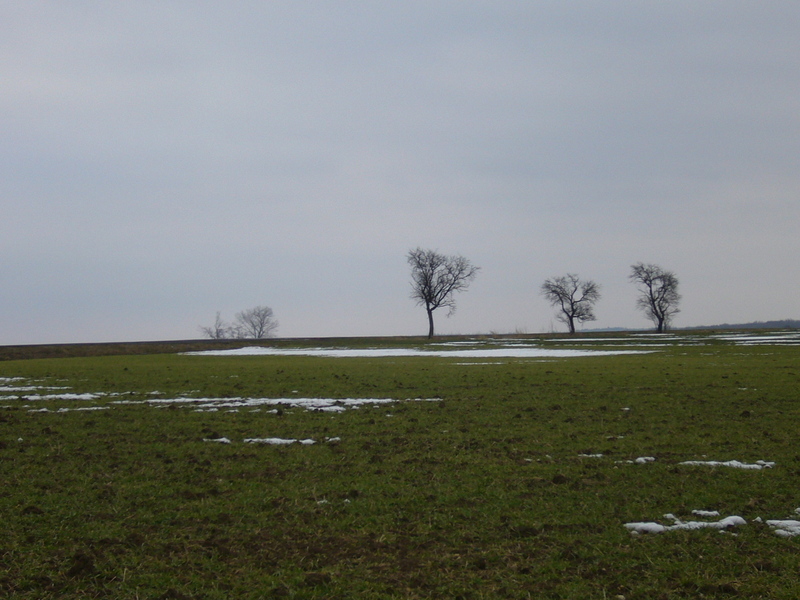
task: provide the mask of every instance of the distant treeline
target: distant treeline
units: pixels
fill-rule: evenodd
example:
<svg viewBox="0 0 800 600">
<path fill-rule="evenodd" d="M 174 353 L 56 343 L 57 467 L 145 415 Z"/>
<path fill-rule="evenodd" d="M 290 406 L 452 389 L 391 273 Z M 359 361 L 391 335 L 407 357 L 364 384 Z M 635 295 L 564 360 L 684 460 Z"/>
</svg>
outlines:
<svg viewBox="0 0 800 600">
<path fill-rule="evenodd" d="M 788 319 L 783 320 L 761 321 L 739 324 L 724 324 L 709 326 L 686 327 L 680 329 L 796 329 L 800 328 L 800 320 Z"/>
</svg>

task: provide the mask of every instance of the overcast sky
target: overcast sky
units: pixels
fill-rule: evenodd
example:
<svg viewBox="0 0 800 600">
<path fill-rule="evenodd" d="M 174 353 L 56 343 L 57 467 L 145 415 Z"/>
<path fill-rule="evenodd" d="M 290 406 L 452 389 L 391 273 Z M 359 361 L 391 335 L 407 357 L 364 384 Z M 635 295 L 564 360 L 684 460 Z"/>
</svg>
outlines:
<svg viewBox="0 0 800 600">
<path fill-rule="evenodd" d="M 652 262 L 677 273 L 683 297 L 676 327 L 800 317 L 800 2 L 788 1 L 688 0 L 540 1 L 536 0 L 262 1 L 144 0 L 129 2 L 0 1 L 0 344 L 199 338 L 198 327 L 256 305 L 272 306 L 283 337 L 426 334 L 426 313 L 411 300 L 406 253 L 417 246 L 463 255 L 482 268 L 468 291 L 459 295 L 456 315 L 435 314 L 440 334 L 564 330 L 538 291 L 544 279 L 572 272 L 603 285 L 594 327 L 650 327 L 635 305 L 636 290 L 628 280 L 631 263 Z"/>
</svg>

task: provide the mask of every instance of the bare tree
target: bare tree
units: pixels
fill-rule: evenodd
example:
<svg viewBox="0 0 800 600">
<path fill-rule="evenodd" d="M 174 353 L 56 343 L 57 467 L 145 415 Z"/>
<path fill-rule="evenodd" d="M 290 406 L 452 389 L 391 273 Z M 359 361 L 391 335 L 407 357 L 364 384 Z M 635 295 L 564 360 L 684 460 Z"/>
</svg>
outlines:
<svg viewBox="0 0 800 600">
<path fill-rule="evenodd" d="M 477 274 L 479 267 L 474 266 L 465 258 L 461 256 L 446 256 L 432 250 L 425 250 L 418 248 L 408 253 L 407 259 L 410 266 L 412 279 L 411 283 L 412 291 L 411 298 L 416 300 L 418 305 L 424 305 L 428 316 L 429 326 L 428 338 L 432 338 L 434 334 L 434 326 L 433 311 L 441 307 L 449 308 L 448 317 L 455 312 L 456 306 L 453 294 L 460 291 L 465 291 Z"/>
<path fill-rule="evenodd" d="M 200 329 L 204 336 L 213 339 L 225 339 L 234 337 L 231 326 L 222 320 L 220 312 L 217 311 L 214 325 L 209 327 L 201 326 Z"/>
<path fill-rule="evenodd" d="M 209 327 L 200 326 L 200 329 L 204 336 L 213 339 L 253 338 L 258 339 L 272 337 L 279 324 L 273 317 L 273 312 L 271 308 L 264 306 L 259 306 L 237 313 L 234 324 L 227 323 L 222 318 L 218 310 L 214 325 Z"/>
<path fill-rule="evenodd" d="M 678 280 L 674 273 L 663 269 L 659 266 L 654 264 L 645 264 L 640 262 L 631 266 L 630 280 L 638 285 L 640 295 L 637 301 L 637 305 L 656 326 L 656 332 L 661 333 L 670 326 L 673 316 L 679 312 L 678 305 L 681 297 L 678 291 Z"/>
<path fill-rule="evenodd" d="M 600 286 L 592 280 L 582 281 L 576 274 L 567 274 L 567 275 L 546 280 L 541 287 L 541 293 L 552 306 L 560 308 L 556 318 L 567 325 L 571 334 L 575 334 L 575 323 L 597 320 L 594 314 L 594 305 L 600 298 Z"/>
<path fill-rule="evenodd" d="M 271 308 L 266 306 L 258 306 L 253 308 L 237 313 L 234 327 L 235 337 L 244 338 L 252 338 L 259 339 L 272 337 L 279 324 L 273 317 L 273 312 Z"/>
</svg>

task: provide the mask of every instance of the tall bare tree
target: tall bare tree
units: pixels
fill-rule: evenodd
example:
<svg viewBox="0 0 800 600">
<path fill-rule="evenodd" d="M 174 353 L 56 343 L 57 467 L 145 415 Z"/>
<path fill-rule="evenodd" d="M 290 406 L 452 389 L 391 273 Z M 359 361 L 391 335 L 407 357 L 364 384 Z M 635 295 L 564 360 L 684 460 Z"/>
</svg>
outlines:
<svg viewBox="0 0 800 600">
<path fill-rule="evenodd" d="M 581 323 L 596 320 L 594 313 L 594 305 L 600 298 L 600 286 L 592 280 L 582 281 L 576 274 L 567 274 L 567 275 L 546 280 L 541 287 L 541 293 L 553 307 L 558 307 L 559 311 L 556 318 L 567 325 L 571 334 L 575 334 L 575 322 Z"/>
<path fill-rule="evenodd" d="M 455 292 L 466 291 L 470 283 L 475 277 L 480 268 L 473 265 L 465 258 L 461 256 L 446 256 L 435 251 L 417 248 L 408 252 L 407 259 L 411 269 L 411 280 L 412 291 L 411 298 L 416 300 L 418 305 L 425 306 L 428 318 L 429 326 L 428 338 L 432 338 L 434 334 L 434 326 L 433 311 L 441 307 L 449 308 L 448 317 L 455 312 L 456 306 L 453 296 Z"/>
<path fill-rule="evenodd" d="M 630 280 L 637 284 L 640 295 L 637 301 L 637 305 L 656 326 L 656 330 L 659 334 L 670 327 L 674 315 L 680 312 L 678 306 L 681 297 L 678 291 L 678 280 L 674 273 L 654 264 L 646 264 L 639 262 L 631 266 Z"/>
<path fill-rule="evenodd" d="M 237 337 L 258 339 L 272 337 L 279 324 L 273 317 L 273 311 L 270 307 L 264 306 L 257 306 L 237 313 L 234 328 Z"/>
</svg>

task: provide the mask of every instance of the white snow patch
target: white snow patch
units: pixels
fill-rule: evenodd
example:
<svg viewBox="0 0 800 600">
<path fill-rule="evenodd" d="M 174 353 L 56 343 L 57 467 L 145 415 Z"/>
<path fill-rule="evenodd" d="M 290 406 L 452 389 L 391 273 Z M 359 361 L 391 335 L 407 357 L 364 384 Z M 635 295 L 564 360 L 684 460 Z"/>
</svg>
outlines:
<svg viewBox="0 0 800 600">
<path fill-rule="evenodd" d="M 732 342 L 736 344 L 743 345 L 795 344 L 800 343 L 800 332 L 793 331 L 791 332 L 777 332 L 773 334 L 757 335 L 745 333 L 737 334 L 718 334 L 710 337 L 721 341 Z"/>
<path fill-rule="evenodd" d="M 736 516 L 729 516 L 717 521 L 692 521 L 684 522 L 677 518 L 671 514 L 665 514 L 664 518 L 672 521 L 672 525 L 665 525 L 654 522 L 634 522 L 624 524 L 624 527 L 630 531 L 633 535 L 652 533 L 661 533 L 669 531 L 682 530 L 692 530 L 707 529 L 728 530 L 738 526 L 746 525 L 746 521 L 742 517 Z M 694 513 L 707 511 L 693 511 Z"/>
<path fill-rule="evenodd" d="M 699 517 L 706 518 L 718 517 L 721 514 L 717 511 L 699 510 L 692 510 L 692 514 Z"/>
<path fill-rule="evenodd" d="M 295 439 L 271 438 L 245 438 L 243 443 L 250 443 L 274 445 L 288 445 L 296 443 L 304 445 L 312 445 L 316 443 L 314 439 L 305 439 L 301 440 Z"/>
<path fill-rule="evenodd" d="M 800 536 L 800 521 L 796 520 L 767 520 L 766 523 L 770 528 L 772 528 L 775 534 L 781 537 L 791 537 Z"/>
<path fill-rule="evenodd" d="M 77 411 L 89 411 L 108 410 L 111 408 L 107 406 L 93 406 L 91 407 L 75 407 L 69 408 L 63 407 L 56 410 L 50 410 L 49 408 L 33 409 L 29 409 L 28 412 L 49 413 L 51 412 L 56 413 L 63 413 Z"/>
<path fill-rule="evenodd" d="M 719 461 L 686 461 L 678 463 L 680 465 L 703 466 L 710 466 L 715 467 L 720 466 L 750 470 L 759 470 L 767 468 L 772 468 L 775 466 L 775 462 L 759 460 L 754 463 L 745 463 L 735 460 L 721 462 Z"/>
<path fill-rule="evenodd" d="M 563 358 L 643 353 L 639 350 L 594 350 L 548 349 L 533 347 L 510 346 L 499 348 L 465 349 L 455 350 L 423 350 L 412 348 L 372 348 L 362 349 L 340 348 L 279 348 L 251 346 L 236 349 L 190 352 L 185 354 L 197 356 L 310 356 L 344 358 L 416 357 L 490 358 L 545 358 L 552 357 Z"/>
<path fill-rule="evenodd" d="M 645 464 L 657 461 L 655 457 L 647 456 L 642 457 L 638 457 L 634 460 L 616 461 L 616 463 L 621 464 Z"/>
<path fill-rule="evenodd" d="M 280 406 L 288 408 L 299 408 L 329 412 L 340 412 L 350 409 L 355 409 L 365 405 L 375 405 L 396 403 L 402 401 L 391 398 L 244 398 L 240 397 L 228 398 L 193 398 L 180 397 L 176 398 L 165 398 L 149 399 L 143 402 L 155 406 L 173 404 L 192 404 L 196 410 L 216 410 L 220 408 L 233 408 L 271 406 Z M 408 402 L 429 402 L 440 401 L 440 398 L 409 398 L 404 400 Z M 122 400 L 111 402 L 117 404 L 124 404 L 141 403 L 141 401 L 133 401 Z"/>
<path fill-rule="evenodd" d="M 204 438 L 203 441 L 206 442 L 212 442 L 217 443 L 230 444 L 231 442 L 230 438 L 224 437 L 220 437 L 222 438 Z"/>
<path fill-rule="evenodd" d="M 62 394 L 50 394 L 42 395 L 38 394 L 32 395 L 26 395 L 23 399 L 32 401 L 51 400 L 96 400 L 105 394 L 97 393 L 84 393 L 80 394 L 70 393 L 64 393 Z"/>
</svg>

